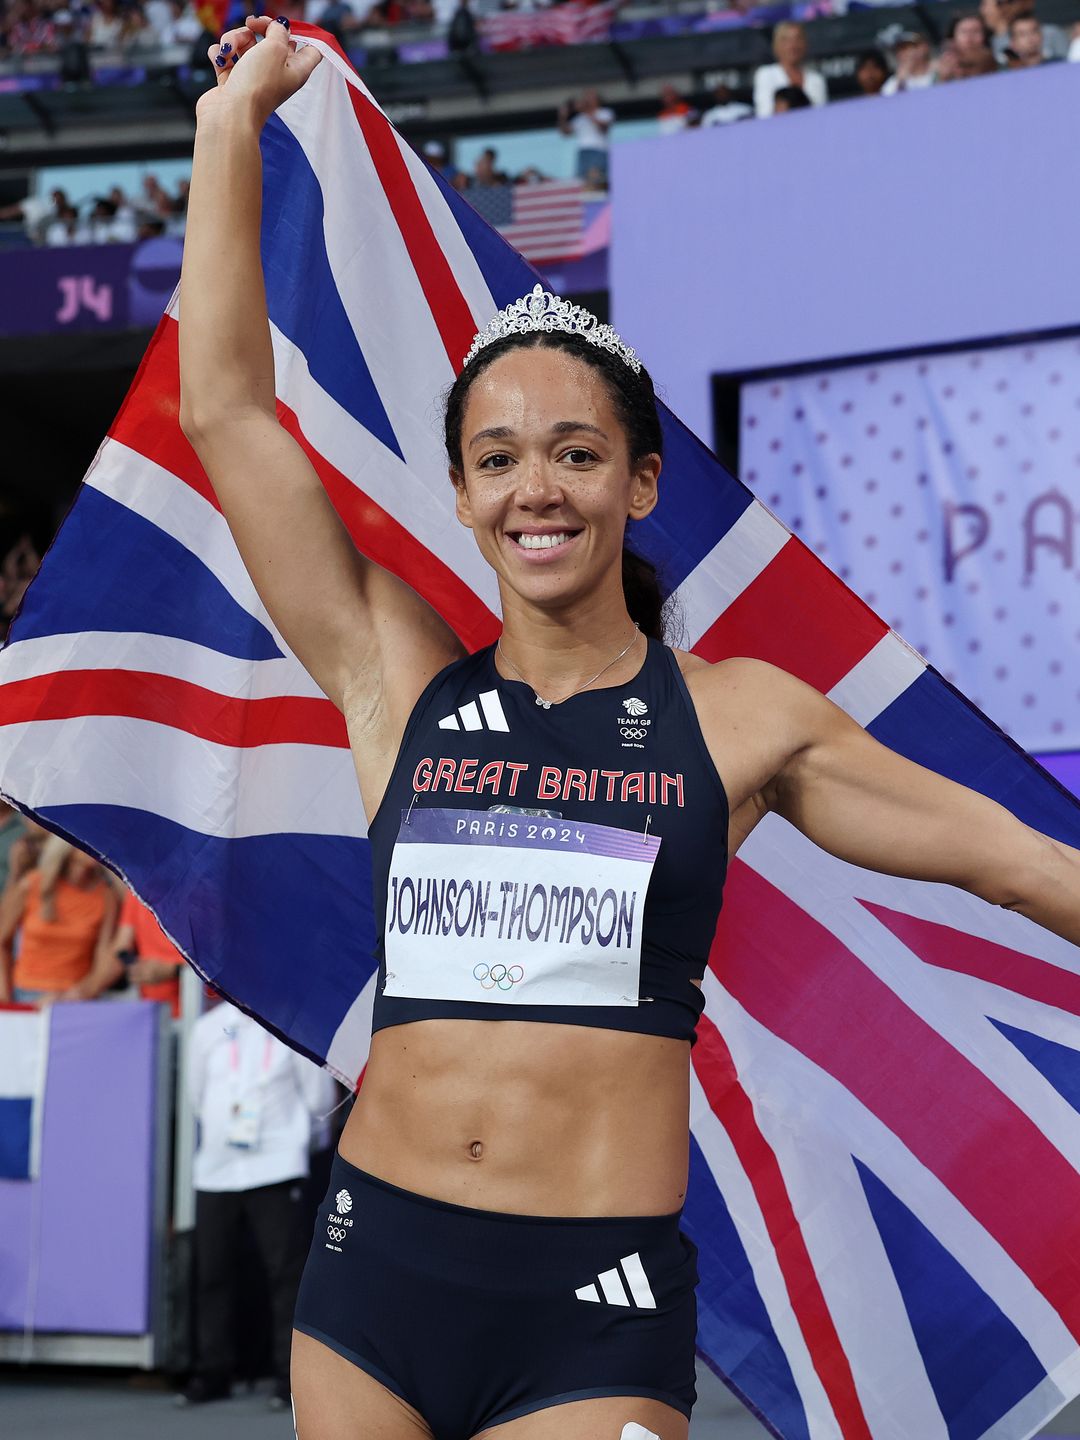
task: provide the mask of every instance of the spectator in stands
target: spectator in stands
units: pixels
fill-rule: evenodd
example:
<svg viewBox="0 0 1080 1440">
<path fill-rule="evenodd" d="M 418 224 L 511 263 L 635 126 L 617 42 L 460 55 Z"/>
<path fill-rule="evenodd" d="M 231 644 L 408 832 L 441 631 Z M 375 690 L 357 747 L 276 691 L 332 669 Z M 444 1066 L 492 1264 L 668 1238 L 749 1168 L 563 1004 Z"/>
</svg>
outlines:
<svg viewBox="0 0 1080 1440">
<path fill-rule="evenodd" d="M 945 73 L 941 73 L 941 62 L 939 62 L 939 79 L 966 78 L 993 72 L 997 67 L 990 45 L 991 35 L 979 14 L 975 12 L 962 12 L 953 17 L 947 30 L 947 42 L 943 49 L 941 58 L 945 65 Z"/>
<path fill-rule="evenodd" d="M 660 94 L 660 108 L 658 114 L 658 126 L 660 134 L 673 134 L 685 129 L 697 117 L 693 107 L 684 99 L 674 85 L 664 84 Z"/>
<path fill-rule="evenodd" d="M 876 96 L 881 94 L 890 76 L 888 63 L 882 53 L 876 49 L 870 49 L 863 52 L 857 57 L 855 69 L 855 78 L 859 96 Z"/>
<path fill-rule="evenodd" d="M 455 184 L 459 171 L 449 160 L 447 148 L 444 141 L 433 139 L 424 143 L 422 150 L 423 156 L 433 170 L 440 175 L 451 184 Z"/>
<path fill-rule="evenodd" d="M 1001 64 L 1009 59 L 1008 52 L 1011 48 L 1010 28 L 1013 20 L 1022 16 L 1034 16 L 1033 0 L 980 0 L 980 15 L 990 33 L 990 45 L 996 60 Z M 1062 27 L 1050 24 L 1042 24 L 1043 57 L 1047 59 L 1063 59 L 1068 52 L 1069 41 Z"/>
<path fill-rule="evenodd" d="M 138 220 L 135 209 L 121 186 L 115 186 L 108 192 L 108 199 L 116 207 L 115 218 L 115 223 L 118 234 L 125 242 L 135 240 Z"/>
<path fill-rule="evenodd" d="M 597 90 L 587 90 L 576 103 L 569 102 L 560 107 L 557 118 L 560 132 L 573 140 L 575 147 L 575 174 L 585 180 L 600 178 L 606 186 L 608 170 L 609 132 L 615 118 L 613 110 L 603 104 Z"/>
<path fill-rule="evenodd" d="M 776 26 L 773 33 L 773 49 L 775 63 L 759 67 L 754 74 L 753 84 L 754 106 L 757 116 L 764 117 L 774 113 L 774 98 L 780 89 L 794 87 L 803 91 L 811 105 L 824 105 L 828 100 L 828 91 L 824 77 L 818 70 L 806 63 L 808 48 L 805 30 L 800 23 L 785 20 Z"/>
<path fill-rule="evenodd" d="M 66 205 L 59 210 L 56 218 L 46 227 L 44 234 L 44 244 L 52 248 L 88 244 L 89 240 L 87 228 L 81 222 L 76 208 L 71 205 Z"/>
<path fill-rule="evenodd" d="M 194 45 L 203 35 L 205 27 L 191 3 L 184 3 L 184 0 L 166 0 L 165 7 L 166 18 L 160 20 L 156 31 L 159 42 L 163 46 L 186 45 Z M 163 0 L 151 0 L 151 3 L 161 4 Z"/>
<path fill-rule="evenodd" d="M 1080 62 L 1080 21 L 1072 28 L 1071 37 L 1066 57 L 1069 62 Z"/>
<path fill-rule="evenodd" d="M 710 127 L 732 123 L 753 117 L 754 111 L 752 106 L 737 100 L 728 86 L 721 84 L 714 87 L 710 94 L 712 105 L 703 112 L 701 120 L 702 127 Z"/>
<path fill-rule="evenodd" d="M 119 909 L 119 893 L 101 864 L 57 836 L 50 836 L 42 847 L 38 866 L 8 888 L 0 905 L 0 999 L 42 1005 L 55 1001 L 89 999 L 101 992 L 111 971 L 111 943 Z M 20 937 L 15 958 L 15 938 Z"/>
<path fill-rule="evenodd" d="M 47 226 L 60 217 L 61 212 L 70 205 L 65 190 L 58 188 L 51 190 L 48 197 L 29 195 L 23 199 L 0 208 L 0 220 L 22 220 L 27 237 L 33 243 L 42 243 Z"/>
<path fill-rule="evenodd" d="M 0 896 L 6 889 L 8 883 L 12 850 L 26 835 L 27 831 L 22 815 L 0 798 Z"/>
<path fill-rule="evenodd" d="M 881 94 L 889 95 L 926 88 L 934 83 L 933 55 L 929 40 L 922 32 L 904 31 L 897 39 L 894 49 L 894 72 L 885 83 Z"/>
<path fill-rule="evenodd" d="M 51 13 L 43 7 L 36 6 L 32 0 L 15 0 L 10 7 L 8 23 L 6 29 L 7 47 L 13 55 L 29 55 L 53 51 L 56 41 L 56 32 Z"/>
<path fill-rule="evenodd" d="M 773 114 L 776 115 L 811 107 L 812 103 L 804 90 L 798 86 L 785 86 L 776 91 L 773 100 Z"/>
<path fill-rule="evenodd" d="M 0 564 L 0 629 L 6 635 L 7 625 L 14 616 L 29 584 L 35 575 L 40 564 L 40 557 L 33 542 L 28 534 L 23 534 L 7 553 Z M 63 196 L 63 191 L 54 191 L 54 195 Z"/>
<path fill-rule="evenodd" d="M 470 186 L 486 187 L 506 185 L 510 183 L 509 175 L 496 168 L 497 152 L 494 148 L 488 147 L 481 151 L 474 163 L 473 171 L 469 182 Z"/>
<path fill-rule="evenodd" d="M 142 999 L 168 1004 L 175 1019 L 180 1014 L 180 974 L 185 959 L 164 933 L 153 914 L 130 890 L 124 898 L 111 947 L 110 965 L 102 971 L 103 989 L 113 985 L 125 972 L 129 984 L 138 986 Z"/>
<path fill-rule="evenodd" d="M 116 243 L 126 238 L 121 228 L 117 226 L 118 207 L 109 197 L 97 197 L 86 226 L 88 243 L 95 244 Z"/>
<path fill-rule="evenodd" d="M 476 49 L 478 40 L 478 28 L 470 7 L 470 0 L 459 0 L 450 18 L 447 33 L 447 42 L 449 50 L 456 54 L 470 53 Z"/>
<path fill-rule="evenodd" d="M 188 1405 L 228 1397 L 235 1360 L 235 1328 L 232 1317 L 238 1253 L 237 1232 L 242 1225 L 253 1236 L 265 1267 L 271 1295 L 275 1385 L 271 1404 L 282 1409 L 290 1404 L 289 1369 L 292 1321 L 297 1288 L 311 1237 L 311 1214 L 304 1194 L 315 1119 L 333 1108 L 338 1097 L 333 1080 L 230 1004 L 222 1002 L 195 1023 L 189 1059 L 188 1092 L 200 1128 L 194 1165 L 196 1196 L 195 1244 L 197 1280 L 195 1373 L 178 1400 Z M 328 1219 L 320 1213 L 319 1225 L 325 1233 Z"/>
<path fill-rule="evenodd" d="M 1010 48 L 1006 53 L 1007 66 L 1011 69 L 1030 68 L 1049 63 L 1045 54 L 1043 28 L 1034 13 L 1015 15 L 1009 25 Z"/>
<path fill-rule="evenodd" d="M 22 833 L 9 848 L 7 859 L 7 877 L 5 889 L 15 884 L 38 865 L 42 849 L 50 833 L 31 819 L 22 816 Z"/>
<path fill-rule="evenodd" d="M 53 16 L 55 32 L 55 50 L 60 62 L 60 78 L 63 84 L 82 84 L 91 80 L 89 51 L 85 36 L 86 27 L 75 14 L 66 9 L 56 10 Z"/>
</svg>

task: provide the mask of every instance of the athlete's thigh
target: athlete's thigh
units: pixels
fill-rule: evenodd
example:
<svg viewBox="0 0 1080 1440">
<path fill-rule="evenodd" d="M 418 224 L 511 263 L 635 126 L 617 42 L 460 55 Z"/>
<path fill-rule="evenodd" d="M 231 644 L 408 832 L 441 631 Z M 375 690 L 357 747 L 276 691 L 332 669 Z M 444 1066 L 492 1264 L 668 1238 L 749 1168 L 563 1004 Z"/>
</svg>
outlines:
<svg viewBox="0 0 1080 1440">
<path fill-rule="evenodd" d="M 689 1420 L 677 1410 L 656 1400 L 634 1397 L 605 1397 L 561 1404 L 485 1429 L 473 1440 L 623 1440 L 624 1430 L 627 1440 L 643 1440 L 654 1436 L 661 1440 L 688 1440 Z"/>
<path fill-rule="evenodd" d="M 430 1428 L 413 1408 L 364 1371 L 312 1337 L 293 1330 L 291 1378 L 297 1440 L 432 1440 Z"/>
</svg>

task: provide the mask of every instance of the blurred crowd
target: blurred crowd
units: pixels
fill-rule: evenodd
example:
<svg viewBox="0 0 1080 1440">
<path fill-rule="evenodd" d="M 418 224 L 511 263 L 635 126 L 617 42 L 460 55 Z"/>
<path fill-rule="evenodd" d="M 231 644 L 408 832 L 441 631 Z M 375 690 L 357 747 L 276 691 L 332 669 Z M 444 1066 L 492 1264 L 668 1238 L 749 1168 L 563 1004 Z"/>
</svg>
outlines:
<svg viewBox="0 0 1080 1440">
<path fill-rule="evenodd" d="M 122 187 L 113 185 L 105 195 L 93 197 L 79 206 L 72 203 L 64 189 L 55 188 L 42 197 L 31 196 L 0 209 L 0 221 L 21 221 L 30 243 L 53 247 L 135 242 L 161 235 L 183 236 L 185 230 L 189 180 L 181 178 L 172 194 L 152 174 L 144 177 L 141 195 L 130 199 Z"/>
</svg>

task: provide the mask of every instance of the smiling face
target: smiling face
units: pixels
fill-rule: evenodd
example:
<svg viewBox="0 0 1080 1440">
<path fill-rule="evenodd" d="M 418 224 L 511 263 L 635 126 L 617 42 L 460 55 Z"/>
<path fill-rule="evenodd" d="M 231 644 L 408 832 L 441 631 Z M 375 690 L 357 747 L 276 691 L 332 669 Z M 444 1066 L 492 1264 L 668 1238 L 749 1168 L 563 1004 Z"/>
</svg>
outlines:
<svg viewBox="0 0 1080 1440">
<path fill-rule="evenodd" d="M 643 519 L 656 505 L 660 457 L 653 454 L 632 459 L 626 430 L 608 382 L 596 368 L 564 350 L 533 346 L 509 350 L 487 366 L 470 386 L 463 411 L 460 473 L 452 469 L 459 520 L 473 530 L 480 550 L 499 576 L 504 612 L 517 600 L 558 613 L 587 600 L 621 601 L 621 560 L 626 519 Z"/>
</svg>

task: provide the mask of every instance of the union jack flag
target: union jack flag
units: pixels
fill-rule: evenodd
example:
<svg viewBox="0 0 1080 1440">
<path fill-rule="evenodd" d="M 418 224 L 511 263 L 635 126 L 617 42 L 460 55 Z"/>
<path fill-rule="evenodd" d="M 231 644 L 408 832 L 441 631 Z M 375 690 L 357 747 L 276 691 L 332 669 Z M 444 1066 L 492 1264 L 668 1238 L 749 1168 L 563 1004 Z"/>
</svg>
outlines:
<svg viewBox="0 0 1080 1440">
<path fill-rule="evenodd" d="M 830 858 L 774 816 L 757 828 L 733 865 L 693 1061 L 693 1161 L 685 1224 L 700 1248 L 699 1347 L 705 1358 L 783 1440 L 1023 1440 L 1080 1390 L 1080 956 L 1066 942 L 956 890 L 868 873 Z M 351 1085 L 365 1065 L 376 970 L 366 830 L 342 719 L 289 652 L 254 592 L 208 482 L 179 427 L 176 297 L 0 654 L 0 790 L 31 815 L 100 856 L 129 881 L 204 978 Z M 281 422 L 303 445 L 361 551 L 404 577 L 475 648 L 498 634 L 496 583 L 454 515 L 434 401 L 450 382 L 476 330 L 536 281 L 523 260 L 411 152 L 325 34 L 297 25 L 328 61 L 265 128 L 264 256 Z M 663 502 L 643 539 L 675 588 L 687 644 L 706 659 L 758 655 L 815 684 L 890 747 L 994 797 L 1041 831 L 1080 844 L 1080 807 L 865 607 L 667 412 Z"/>
</svg>

